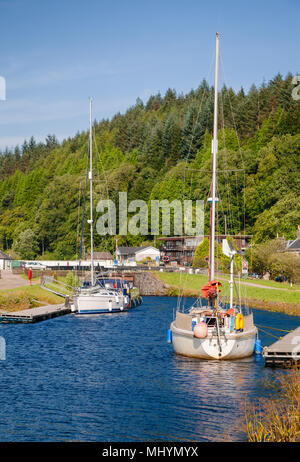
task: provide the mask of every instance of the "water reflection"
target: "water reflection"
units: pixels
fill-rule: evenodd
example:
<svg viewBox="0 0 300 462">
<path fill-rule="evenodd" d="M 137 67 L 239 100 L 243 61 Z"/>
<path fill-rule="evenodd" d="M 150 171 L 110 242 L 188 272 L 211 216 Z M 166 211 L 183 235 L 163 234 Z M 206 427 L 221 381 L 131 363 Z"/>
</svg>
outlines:
<svg viewBox="0 0 300 462">
<path fill-rule="evenodd" d="M 253 357 L 235 361 L 208 361 L 182 357 L 174 354 L 172 346 L 166 343 L 166 333 L 172 319 L 172 314 L 176 299 L 164 297 L 145 297 L 142 305 L 127 313 L 84 316 L 71 315 L 31 325 L 14 325 L 0 326 L 7 345 L 7 360 L 1 362 L 0 417 L 0 441 L 216 441 L 228 439 L 241 441 L 246 437 L 240 427 L 245 399 L 270 393 L 265 384 L 266 380 L 272 381 L 280 371 L 265 368 L 263 359 Z M 254 312 L 254 319 L 258 318 L 260 324 L 277 324 L 289 330 L 299 324 L 299 319 L 266 312 Z M 273 340 L 262 336 L 263 345 Z"/>
<path fill-rule="evenodd" d="M 179 394 L 186 397 L 189 404 L 189 408 L 192 413 L 192 423 L 195 435 L 198 439 L 219 441 L 225 438 L 226 432 L 228 435 L 228 426 L 233 427 L 241 416 L 242 407 L 249 392 L 255 387 L 255 383 L 257 379 L 253 373 L 253 358 L 236 361 L 222 361 L 198 360 L 182 358 L 178 356 L 172 357 L 173 373 L 173 387 Z M 180 416 L 186 427 L 188 418 L 184 411 Z"/>
</svg>

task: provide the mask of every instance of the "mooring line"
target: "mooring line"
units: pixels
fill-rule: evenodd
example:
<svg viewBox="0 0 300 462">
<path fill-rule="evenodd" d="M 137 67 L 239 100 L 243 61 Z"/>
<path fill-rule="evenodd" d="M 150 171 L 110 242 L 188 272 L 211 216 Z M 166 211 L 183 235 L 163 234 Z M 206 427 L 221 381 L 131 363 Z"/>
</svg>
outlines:
<svg viewBox="0 0 300 462">
<path fill-rule="evenodd" d="M 273 327 L 265 326 L 261 326 L 257 324 L 254 324 L 258 327 L 260 327 L 270 329 L 277 330 L 290 333 L 290 332 L 294 332 L 291 330 L 287 330 Z"/>
</svg>

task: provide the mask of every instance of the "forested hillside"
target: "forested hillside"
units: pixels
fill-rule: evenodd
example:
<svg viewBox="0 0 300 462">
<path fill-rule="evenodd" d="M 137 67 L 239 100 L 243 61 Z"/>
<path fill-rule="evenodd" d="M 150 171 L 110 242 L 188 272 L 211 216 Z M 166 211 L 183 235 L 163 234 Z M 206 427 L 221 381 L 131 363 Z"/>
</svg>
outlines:
<svg viewBox="0 0 300 462">
<path fill-rule="evenodd" d="M 218 195 L 220 199 L 218 206 L 217 231 L 223 233 L 226 227 L 228 233 L 252 233 L 257 243 L 275 237 L 277 233 L 288 238 L 294 238 L 297 225 L 300 224 L 300 205 L 298 200 L 300 188 L 300 102 L 292 98 L 292 74 L 284 78 L 278 74 L 274 79 L 258 88 L 253 86 L 247 94 L 242 89 L 237 92 L 223 86 L 219 95 L 219 122 Z M 170 88 L 164 96 L 153 94 L 145 104 L 140 100 L 123 115 L 118 113 L 110 120 L 94 121 L 95 205 L 100 198 L 109 198 L 118 203 L 118 191 L 128 191 L 128 200 L 141 199 L 147 201 L 154 199 L 205 199 L 209 196 L 213 110 L 213 89 L 204 80 L 199 87 L 186 95 L 178 94 Z M 0 247 L 24 258 L 32 258 L 43 254 L 45 258 L 70 258 L 78 256 L 88 147 L 88 132 L 82 132 L 59 143 L 54 135 L 47 137 L 45 143 L 37 143 L 33 137 L 11 151 L 7 149 L 0 155 Z M 98 250 L 114 250 L 115 242 L 112 236 L 103 237 L 95 234 L 95 244 Z M 138 245 L 145 241 L 151 241 L 153 236 L 128 236 L 120 236 L 119 245 Z M 89 250 L 89 232 L 86 224 L 85 249 Z"/>
</svg>

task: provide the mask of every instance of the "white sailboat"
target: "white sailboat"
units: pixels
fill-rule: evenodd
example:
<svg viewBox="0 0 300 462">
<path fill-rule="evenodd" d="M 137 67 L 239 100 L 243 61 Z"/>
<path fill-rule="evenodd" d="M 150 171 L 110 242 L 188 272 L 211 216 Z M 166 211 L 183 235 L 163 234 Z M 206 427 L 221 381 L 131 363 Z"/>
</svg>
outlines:
<svg viewBox="0 0 300 462">
<path fill-rule="evenodd" d="M 230 257 L 230 302 L 229 307 L 221 303 L 219 292 L 220 283 L 215 280 L 215 211 L 217 198 L 216 193 L 216 178 L 218 143 L 217 137 L 218 97 L 218 72 L 219 50 L 219 34 L 216 33 L 216 54 L 214 100 L 214 123 L 212 147 L 212 170 L 211 197 L 209 201 L 211 205 L 210 247 L 209 270 L 209 279 L 208 284 L 202 287 L 202 296 L 209 301 L 206 306 L 201 306 L 201 299 L 186 313 L 178 310 L 175 318 L 170 327 L 172 342 L 175 353 L 185 356 L 203 359 L 227 360 L 244 358 L 252 355 L 254 351 L 257 329 L 253 322 L 253 314 L 249 311 L 243 312 L 241 301 L 235 306 L 233 302 L 233 262 L 235 253 L 234 249 L 229 246 L 227 241 L 223 242 L 223 252 Z"/>
<path fill-rule="evenodd" d="M 123 294 L 122 289 L 117 289 L 104 287 L 96 283 L 95 277 L 94 264 L 93 239 L 93 170 L 92 147 L 92 99 L 90 99 L 90 122 L 89 145 L 89 168 L 90 196 L 90 218 L 88 222 L 90 226 L 91 264 L 90 271 L 90 284 L 79 288 L 73 297 L 74 307 L 78 314 L 97 314 L 106 313 L 127 311 L 129 307 L 129 300 L 127 296 Z"/>
</svg>

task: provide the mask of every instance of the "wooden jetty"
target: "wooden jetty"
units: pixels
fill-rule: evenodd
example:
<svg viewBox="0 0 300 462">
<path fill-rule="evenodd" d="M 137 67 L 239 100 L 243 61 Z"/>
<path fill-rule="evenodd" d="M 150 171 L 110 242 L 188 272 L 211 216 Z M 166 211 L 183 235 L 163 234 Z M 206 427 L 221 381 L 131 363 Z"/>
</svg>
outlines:
<svg viewBox="0 0 300 462">
<path fill-rule="evenodd" d="M 268 347 L 264 347 L 263 352 L 263 356 L 265 359 L 265 365 L 268 366 L 291 367 L 300 365 L 300 327 L 291 332 L 286 335 Z"/>
<path fill-rule="evenodd" d="M 58 305 L 48 305 L 40 307 L 17 311 L 12 312 L 8 312 L 0 311 L 0 323 L 33 323 L 42 321 L 71 313 L 71 309 L 68 305 L 64 304 L 60 304 Z"/>
</svg>

